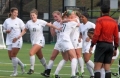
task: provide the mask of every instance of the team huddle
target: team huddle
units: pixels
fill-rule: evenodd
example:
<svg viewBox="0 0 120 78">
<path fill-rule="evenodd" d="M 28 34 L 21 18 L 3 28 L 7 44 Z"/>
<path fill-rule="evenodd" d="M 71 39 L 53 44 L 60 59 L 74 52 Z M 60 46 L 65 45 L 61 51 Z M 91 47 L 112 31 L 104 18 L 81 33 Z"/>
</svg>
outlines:
<svg viewBox="0 0 120 78">
<path fill-rule="evenodd" d="M 93 43 L 92 38 L 94 41 L 94 31 L 95 33 L 98 32 L 95 28 L 97 28 L 95 24 L 89 21 L 88 22 L 89 14 L 86 12 L 81 13 L 78 11 L 73 10 L 69 10 L 65 11 L 62 15 L 62 13 L 58 11 L 54 11 L 52 14 L 54 20 L 53 24 L 37 18 L 38 14 L 38 10 L 34 9 L 30 11 L 30 18 L 32 19 L 26 22 L 28 23 L 24 24 L 22 20 L 17 17 L 18 15 L 18 9 L 16 8 L 11 8 L 9 16 L 10 17 L 6 19 L 3 24 L 3 32 L 7 34 L 6 40 L 6 44 L 8 52 L 9 57 L 12 62 L 14 71 L 13 72 L 10 76 L 16 76 L 18 75 L 17 70 L 18 64 L 19 66 L 20 64 L 23 75 L 25 73 L 25 69 L 26 65 L 22 63 L 20 59 L 17 56 L 17 54 L 22 46 L 23 40 L 22 41 L 22 37 L 29 29 L 30 34 L 30 38 L 32 46 L 29 53 L 30 57 L 30 68 L 28 72 L 26 73 L 29 74 L 29 75 L 34 73 L 35 57 L 35 53 L 45 69 L 41 74 L 42 76 L 46 77 L 50 77 L 51 70 L 53 66 L 54 62 L 54 61 L 59 53 L 61 53 L 63 58 L 59 63 L 54 73 L 54 78 L 61 78 L 59 75 L 59 73 L 62 68 L 67 61 L 70 61 L 71 63 L 71 78 L 76 78 L 79 76 L 80 78 L 84 77 L 84 61 L 90 74 L 90 78 L 112 78 L 110 76 L 108 77 L 106 74 L 106 70 L 108 75 L 109 72 L 111 72 L 104 68 L 104 62 L 106 65 L 106 60 L 105 62 L 99 61 L 99 57 L 94 60 L 96 62 L 102 62 L 103 64 L 100 69 L 99 71 L 96 70 L 95 71 L 94 61 L 93 63 L 90 59 L 95 50 L 95 48 L 97 48 L 99 43 L 98 42 L 96 46 L 93 46 Z M 43 27 L 44 27 L 46 26 L 50 27 L 50 32 L 53 37 L 57 35 L 57 39 L 55 44 L 54 49 L 52 53 L 48 64 L 47 65 L 46 60 L 43 55 L 41 50 L 44 46 L 45 45 L 45 41 L 43 33 Z M 116 53 L 114 57 L 109 57 L 109 60 L 112 61 L 111 64 L 113 63 L 114 59 L 117 59 L 119 52 L 117 48 L 119 46 L 115 46 Z M 115 36 L 116 40 L 114 44 L 118 44 L 117 40 L 118 36 Z M 112 44 L 111 43 L 107 42 L 110 46 L 111 48 Z M 118 29 L 114 30 L 118 33 Z M 114 48 L 112 46 L 112 54 Z M 80 67 L 80 73 L 78 69 L 78 68 Z M 98 76 L 99 73 L 98 72 L 100 72 L 101 75 Z M 96 52 L 95 55 L 98 55 Z M 109 49 L 105 50 L 108 51 L 108 50 Z"/>
</svg>

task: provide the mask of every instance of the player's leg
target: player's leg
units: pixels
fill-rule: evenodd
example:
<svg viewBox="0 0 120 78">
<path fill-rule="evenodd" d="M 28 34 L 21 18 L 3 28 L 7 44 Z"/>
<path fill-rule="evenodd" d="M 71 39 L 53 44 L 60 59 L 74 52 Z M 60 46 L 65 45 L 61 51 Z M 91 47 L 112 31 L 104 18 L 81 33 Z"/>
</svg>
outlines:
<svg viewBox="0 0 120 78">
<path fill-rule="evenodd" d="M 19 51 L 22 46 L 22 41 L 17 41 L 14 43 L 12 43 L 12 49 L 11 54 L 11 58 L 13 65 L 14 71 L 12 75 L 10 76 L 16 76 L 17 74 L 17 69 L 18 63 L 21 67 L 22 73 L 23 75 L 25 71 L 24 70 L 24 65 L 21 61 L 17 56 L 17 55 Z"/>
<path fill-rule="evenodd" d="M 53 68 L 54 61 L 57 56 L 59 53 L 59 51 L 55 49 L 54 49 L 50 58 L 49 62 L 47 66 L 47 70 L 46 70 L 42 73 L 41 74 L 42 76 L 49 77 L 51 72 L 52 66 Z"/>
<path fill-rule="evenodd" d="M 36 44 L 34 44 L 31 49 L 29 55 L 30 53 L 30 70 L 26 73 L 29 74 L 33 74 L 34 73 L 34 69 L 35 59 L 35 54 L 40 50 L 38 49 L 42 48 L 40 45 Z"/>
<path fill-rule="evenodd" d="M 12 48 L 11 54 L 11 58 L 13 67 L 13 74 L 9 75 L 12 76 L 17 76 L 18 72 L 17 74 L 18 61 L 17 57 L 16 56 L 19 50 L 19 48 Z"/>
<path fill-rule="evenodd" d="M 67 61 L 69 60 L 68 55 L 68 53 L 67 52 L 63 52 L 61 53 L 63 58 L 59 63 L 55 71 L 54 76 L 56 78 L 60 78 L 59 73 L 62 68 Z"/>
<path fill-rule="evenodd" d="M 94 64 L 90 59 L 92 55 L 92 54 L 88 52 L 84 52 L 83 56 L 84 58 L 85 63 L 89 72 L 90 72 L 91 78 L 94 77 L 94 71 L 93 73 L 94 65 Z"/>
<path fill-rule="evenodd" d="M 46 60 L 43 56 L 42 50 L 40 49 L 36 54 L 42 65 L 44 66 L 45 70 L 47 69 L 47 65 Z"/>
<path fill-rule="evenodd" d="M 71 74 L 72 78 L 74 78 L 76 75 L 75 71 L 76 73 L 77 61 L 77 57 L 74 49 L 70 49 L 68 52 L 69 56 L 71 59 Z"/>
<path fill-rule="evenodd" d="M 84 62 L 82 57 L 82 53 L 80 52 L 82 52 L 82 48 L 77 48 L 79 49 L 75 49 L 76 55 L 77 55 L 77 59 L 81 69 L 81 74 L 85 73 L 84 72 Z"/>
</svg>

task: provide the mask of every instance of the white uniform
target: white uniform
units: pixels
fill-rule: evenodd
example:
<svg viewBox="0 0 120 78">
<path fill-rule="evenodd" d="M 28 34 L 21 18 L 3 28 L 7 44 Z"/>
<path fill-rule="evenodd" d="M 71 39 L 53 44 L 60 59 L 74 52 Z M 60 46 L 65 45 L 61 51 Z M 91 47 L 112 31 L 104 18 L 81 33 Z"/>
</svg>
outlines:
<svg viewBox="0 0 120 78">
<path fill-rule="evenodd" d="M 70 36 L 71 36 L 71 40 L 73 45 L 75 49 L 82 48 L 82 42 L 79 43 L 78 41 L 80 33 L 79 31 L 79 27 L 76 27 L 73 31 Z M 79 19 L 77 18 L 76 18 L 78 23 L 80 23 Z"/>
<path fill-rule="evenodd" d="M 36 22 L 34 22 L 31 20 L 30 20 L 27 22 L 25 27 L 27 28 L 25 29 L 29 29 L 30 33 L 30 37 L 32 45 L 37 44 L 43 47 L 44 47 L 45 43 L 45 40 L 43 34 L 43 27 L 45 27 L 47 23 L 46 21 L 39 19 L 38 18 Z"/>
<path fill-rule="evenodd" d="M 56 45 L 55 43 L 54 49 L 58 50 L 59 52 L 60 50 L 60 49 L 58 45 L 59 39 L 60 31 L 59 31 L 55 29 L 56 34 L 57 38 Z M 53 25 L 58 27 L 58 28 L 62 27 L 61 23 L 56 21 L 53 23 Z"/>
<path fill-rule="evenodd" d="M 23 43 L 22 37 L 19 39 L 14 43 L 12 42 L 14 38 L 18 38 L 19 34 L 20 36 L 21 30 L 22 30 L 26 27 L 25 26 L 22 20 L 18 18 L 13 19 L 9 18 L 8 19 L 7 18 L 3 24 L 4 31 L 5 30 L 11 30 L 11 32 L 9 33 L 7 33 L 6 42 L 7 48 L 8 50 L 12 50 L 12 48 L 21 48 L 22 47 L 22 43 Z"/>
<path fill-rule="evenodd" d="M 71 41 L 70 35 L 77 25 L 77 23 L 73 21 L 70 22 L 64 23 L 63 22 L 62 29 L 62 30 L 60 34 L 60 39 L 59 44 L 60 50 L 61 48 L 63 52 L 67 51 L 71 49 L 74 49 L 74 47 Z"/>
<path fill-rule="evenodd" d="M 86 42 L 86 38 L 88 37 L 87 33 L 90 28 L 95 28 L 95 24 L 91 22 L 90 23 L 89 21 L 85 24 L 82 23 L 80 26 L 80 31 L 82 34 L 83 43 L 82 44 L 82 52 L 84 53 L 88 52 L 86 53 L 89 53 L 90 46 L 91 44 L 91 40 L 88 42 Z M 94 52 L 93 50 L 92 52 Z M 94 48 L 93 49 L 94 51 Z"/>
</svg>

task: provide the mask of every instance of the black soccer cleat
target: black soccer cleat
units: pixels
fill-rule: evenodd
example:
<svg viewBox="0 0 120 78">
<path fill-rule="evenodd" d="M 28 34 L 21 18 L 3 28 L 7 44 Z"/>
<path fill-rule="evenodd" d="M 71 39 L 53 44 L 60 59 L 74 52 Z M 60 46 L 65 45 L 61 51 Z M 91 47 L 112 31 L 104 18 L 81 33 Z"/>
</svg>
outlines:
<svg viewBox="0 0 120 78">
<path fill-rule="evenodd" d="M 30 75 L 34 73 L 34 70 L 31 69 L 26 73 Z"/>
</svg>

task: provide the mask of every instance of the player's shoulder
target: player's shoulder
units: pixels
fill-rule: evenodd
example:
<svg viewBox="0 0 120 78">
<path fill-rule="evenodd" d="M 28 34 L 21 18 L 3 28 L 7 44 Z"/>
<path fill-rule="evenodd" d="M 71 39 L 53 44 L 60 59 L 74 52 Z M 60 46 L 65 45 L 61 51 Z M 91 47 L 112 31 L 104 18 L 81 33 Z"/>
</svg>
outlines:
<svg viewBox="0 0 120 78">
<path fill-rule="evenodd" d="M 10 19 L 12 18 L 9 18 L 5 19 L 5 22 L 12 20 Z"/>
<path fill-rule="evenodd" d="M 32 20 L 28 20 L 27 23 L 28 24 L 32 23 Z"/>
<path fill-rule="evenodd" d="M 23 21 L 21 19 L 17 17 L 15 20 L 19 21 Z"/>
</svg>

